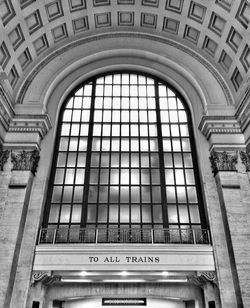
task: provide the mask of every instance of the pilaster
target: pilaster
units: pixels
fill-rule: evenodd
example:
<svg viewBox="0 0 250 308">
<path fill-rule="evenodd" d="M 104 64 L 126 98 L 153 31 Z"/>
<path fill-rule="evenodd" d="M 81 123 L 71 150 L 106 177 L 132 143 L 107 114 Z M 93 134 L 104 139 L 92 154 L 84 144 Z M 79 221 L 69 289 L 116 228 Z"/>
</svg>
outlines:
<svg viewBox="0 0 250 308">
<path fill-rule="evenodd" d="M 245 155 L 237 151 L 231 151 L 226 149 L 223 151 L 218 151 L 212 150 L 210 158 L 212 170 L 214 175 L 217 188 L 219 194 L 220 208 L 222 214 L 223 226 L 226 236 L 227 247 L 230 260 L 230 270 L 232 274 L 235 295 L 237 300 L 237 307 L 246 307 L 250 306 L 249 276 L 250 268 L 249 253 L 250 255 L 249 232 L 249 205 L 250 201 L 249 190 L 250 189 L 248 175 L 246 171 L 248 167 L 248 162 Z M 220 272 L 220 267 L 216 269 Z M 221 281 L 222 285 L 226 283 Z"/>
<path fill-rule="evenodd" d="M 37 150 L 27 151 L 12 150 L 6 163 L 6 159 L 8 150 L 0 152 L 1 163 L 0 180 L 0 193 L 1 197 L 0 206 L 1 210 L 0 223 L 1 260 L 0 299 L 0 307 L 9 307 L 14 287 L 16 276 L 18 271 L 20 251 L 29 204 L 30 195 L 33 180 L 36 170 L 39 158 L 39 154 Z"/>
</svg>

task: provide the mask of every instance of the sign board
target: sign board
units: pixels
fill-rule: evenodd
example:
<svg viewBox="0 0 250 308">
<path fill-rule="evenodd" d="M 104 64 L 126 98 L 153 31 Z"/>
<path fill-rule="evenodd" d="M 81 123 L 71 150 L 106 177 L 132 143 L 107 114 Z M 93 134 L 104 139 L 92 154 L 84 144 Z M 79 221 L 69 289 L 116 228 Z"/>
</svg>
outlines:
<svg viewBox="0 0 250 308">
<path fill-rule="evenodd" d="M 147 305 L 146 298 L 102 298 L 102 306 L 145 306 Z"/>
</svg>

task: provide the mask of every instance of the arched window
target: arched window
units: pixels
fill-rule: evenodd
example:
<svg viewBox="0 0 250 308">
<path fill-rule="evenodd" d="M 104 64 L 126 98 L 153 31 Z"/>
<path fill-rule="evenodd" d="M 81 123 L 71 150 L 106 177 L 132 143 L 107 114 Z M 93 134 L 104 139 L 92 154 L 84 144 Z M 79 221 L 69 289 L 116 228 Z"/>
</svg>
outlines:
<svg viewBox="0 0 250 308">
<path fill-rule="evenodd" d="M 43 226 L 54 228 L 64 227 L 109 228 L 205 228 L 205 221 L 199 185 L 198 173 L 195 155 L 190 114 L 183 100 L 176 92 L 163 82 L 154 77 L 130 72 L 118 72 L 99 76 L 85 82 L 70 95 L 61 110 L 53 165 Z"/>
</svg>

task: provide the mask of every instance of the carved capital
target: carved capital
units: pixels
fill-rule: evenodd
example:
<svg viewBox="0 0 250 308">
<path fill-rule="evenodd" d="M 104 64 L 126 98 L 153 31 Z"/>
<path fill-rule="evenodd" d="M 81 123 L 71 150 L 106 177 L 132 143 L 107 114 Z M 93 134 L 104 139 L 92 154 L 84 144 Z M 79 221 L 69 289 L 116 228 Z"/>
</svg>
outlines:
<svg viewBox="0 0 250 308">
<path fill-rule="evenodd" d="M 244 165 L 246 169 L 246 172 L 250 171 L 250 157 L 249 153 L 243 152 L 245 151 L 240 151 L 240 154 L 241 160 Z"/>
<path fill-rule="evenodd" d="M 32 279 L 31 283 L 33 286 L 37 283 L 40 282 L 44 285 L 46 286 L 51 285 L 55 283 L 60 281 L 61 280 L 61 276 L 57 275 L 51 275 L 51 273 L 46 271 L 36 271 L 32 273 Z"/>
<path fill-rule="evenodd" d="M 13 169 L 11 170 L 29 170 L 35 175 L 37 169 L 39 158 L 40 160 L 39 152 L 38 150 L 35 150 L 31 151 L 12 151 L 11 156 L 11 161 L 13 164 Z"/>
<path fill-rule="evenodd" d="M 9 151 L 7 150 L 3 150 L 0 146 L 0 170 L 3 171 L 4 164 L 7 162 L 9 155 Z"/>
<path fill-rule="evenodd" d="M 214 150 L 211 152 L 210 159 L 211 165 L 214 176 L 215 175 L 220 171 L 236 171 L 236 165 L 238 161 L 238 158 L 237 153 L 233 152 L 229 152 L 231 153 L 225 151 L 223 152 L 218 152 Z"/>
<path fill-rule="evenodd" d="M 213 284 L 213 285 L 217 285 L 217 277 L 215 272 L 198 272 L 196 273 L 198 274 L 194 275 L 187 276 L 188 281 L 193 284 L 202 288 L 205 287 L 203 286 L 209 282 Z"/>
</svg>

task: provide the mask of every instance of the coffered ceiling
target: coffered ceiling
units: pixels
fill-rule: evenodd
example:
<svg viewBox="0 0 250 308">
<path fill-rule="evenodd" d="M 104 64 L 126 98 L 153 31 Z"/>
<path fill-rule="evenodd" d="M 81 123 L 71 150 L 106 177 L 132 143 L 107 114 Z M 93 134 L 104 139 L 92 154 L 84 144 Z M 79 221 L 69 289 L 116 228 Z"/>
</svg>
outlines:
<svg viewBox="0 0 250 308">
<path fill-rule="evenodd" d="M 175 40 L 199 53 L 209 61 L 222 75 L 237 98 L 246 88 L 250 75 L 250 2 L 246 0 L 156 0 L 0 0 L 0 82 L 5 83 L 12 92 L 16 92 L 19 86 L 34 66 L 53 50 L 80 38 L 102 33 L 125 31 L 149 33 Z"/>
</svg>

